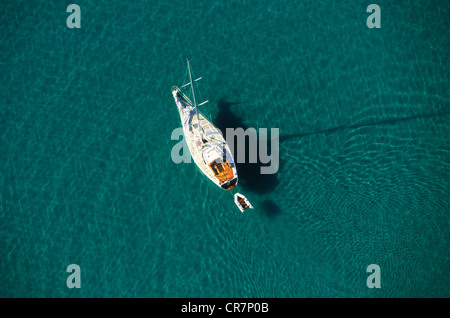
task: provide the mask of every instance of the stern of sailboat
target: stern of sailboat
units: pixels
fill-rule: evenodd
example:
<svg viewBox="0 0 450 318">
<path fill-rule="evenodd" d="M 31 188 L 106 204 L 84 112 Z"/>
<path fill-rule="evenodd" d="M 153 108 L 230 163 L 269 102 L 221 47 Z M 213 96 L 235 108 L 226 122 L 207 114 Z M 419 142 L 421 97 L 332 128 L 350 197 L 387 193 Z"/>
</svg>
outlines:
<svg viewBox="0 0 450 318">
<path fill-rule="evenodd" d="M 228 191 L 232 190 L 236 187 L 238 179 L 236 178 L 232 179 L 231 181 L 223 183 L 223 184 L 220 186 L 224 189 Z"/>
<path fill-rule="evenodd" d="M 213 172 L 221 187 L 226 190 L 231 190 L 236 186 L 237 182 L 237 176 L 236 178 L 234 172 L 229 163 L 225 161 L 221 162 L 214 161 L 209 164 L 210 168 Z"/>
</svg>

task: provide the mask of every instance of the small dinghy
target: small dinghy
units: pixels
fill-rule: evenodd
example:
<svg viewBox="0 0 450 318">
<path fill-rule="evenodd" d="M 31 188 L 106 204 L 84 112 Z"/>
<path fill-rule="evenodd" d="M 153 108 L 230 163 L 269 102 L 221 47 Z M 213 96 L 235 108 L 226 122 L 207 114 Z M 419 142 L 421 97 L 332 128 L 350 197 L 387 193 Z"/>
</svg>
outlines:
<svg viewBox="0 0 450 318">
<path fill-rule="evenodd" d="M 236 193 L 234 196 L 235 203 L 243 214 L 244 212 L 244 210 L 248 208 L 254 209 L 252 208 L 254 208 L 249 201 L 245 196 L 239 193 Z"/>
</svg>

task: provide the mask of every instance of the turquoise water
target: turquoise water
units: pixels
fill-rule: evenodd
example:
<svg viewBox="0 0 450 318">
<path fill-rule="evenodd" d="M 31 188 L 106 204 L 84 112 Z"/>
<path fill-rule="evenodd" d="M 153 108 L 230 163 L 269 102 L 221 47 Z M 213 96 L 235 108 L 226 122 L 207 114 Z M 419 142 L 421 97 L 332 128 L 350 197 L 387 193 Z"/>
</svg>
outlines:
<svg viewBox="0 0 450 318">
<path fill-rule="evenodd" d="M 66 28 L 68 1 L 3 1 L 1 19 L 0 232 L 0 297 L 449 297 L 450 179 L 449 1 L 376 1 L 381 8 L 381 30 L 366 27 L 368 1 L 109 1 L 76 1 L 81 8 L 81 29 Z M 256 208 L 243 216 L 233 203 L 232 196 L 207 180 L 193 164 L 174 164 L 171 159 L 171 133 L 181 122 L 169 88 L 182 84 L 186 58 L 190 58 L 196 76 L 202 76 L 201 93 L 210 102 L 205 111 L 219 127 L 280 128 L 280 169 L 276 175 L 258 175 L 259 164 L 241 165 L 239 189 Z M 78 264 L 81 269 L 81 289 L 68 289 L 66 284 L 68 264 Z M 381 289 L 369 289 L 366 284 L 368 264 L 378 264 L 381 269 Z"/>
</svg>

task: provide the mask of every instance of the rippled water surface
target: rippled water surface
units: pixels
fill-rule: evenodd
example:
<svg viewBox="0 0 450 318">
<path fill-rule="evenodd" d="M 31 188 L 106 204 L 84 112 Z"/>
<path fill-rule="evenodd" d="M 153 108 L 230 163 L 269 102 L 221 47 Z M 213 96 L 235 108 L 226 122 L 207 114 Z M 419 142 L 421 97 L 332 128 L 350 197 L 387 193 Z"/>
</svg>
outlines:
<svg viewBox="0 0 450 318">
<path fill-rule="evenodd" d="M 377 1 L 381 8 L 381 30 L 366 27 L 368 1 L 119 1 L 77 1 L 81 9 L 81 30 L 66 27 L 68 1 L 4 1 L 1 6 L 0 171 L 0 296 L 11 297 L 449 297 L 450 177 L 449 1 Z M 211 101 L 201 109 L 219 128 L 280 128 L 279 169 L 275 175 L 259 175 L 260 164 L 241 164 L 239 190 L 248 197 L 256 209 L 242 215 L 233 203 L 232 195 L 215 186 L 192 164 L 176 164 L 171 161 L 172 129 L 181 126 L 170 88 L 182 84 L 186 58 L 190 58 L 195 75 L 202 76 L 201 94 Z M 368 264 L 378 264 L 381 269 L 381 290 L 366 287 Z M 66 288 L 68 264 L 80 265 L 82 289 Z"/>
</svg>

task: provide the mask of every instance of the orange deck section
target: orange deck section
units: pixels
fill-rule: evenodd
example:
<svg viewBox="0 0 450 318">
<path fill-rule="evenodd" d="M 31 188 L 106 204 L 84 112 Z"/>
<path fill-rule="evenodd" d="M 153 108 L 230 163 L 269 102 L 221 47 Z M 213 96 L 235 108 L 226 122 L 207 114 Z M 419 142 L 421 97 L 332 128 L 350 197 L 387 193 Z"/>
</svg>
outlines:
<svg viewBox="0 0 450 318">
<path fill-rule="evenodd" d="M 211 166 L 211 167 L 214 173 L 218 180 L 222 183 L 232 180 L 234 176 L 232 169 L 228 162 L 223 162 L 225 163 L 221 163 L 214 165 Z"/>
</svg>

